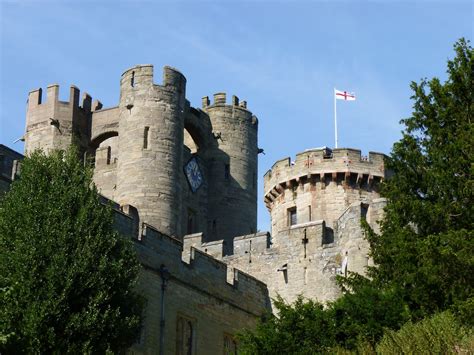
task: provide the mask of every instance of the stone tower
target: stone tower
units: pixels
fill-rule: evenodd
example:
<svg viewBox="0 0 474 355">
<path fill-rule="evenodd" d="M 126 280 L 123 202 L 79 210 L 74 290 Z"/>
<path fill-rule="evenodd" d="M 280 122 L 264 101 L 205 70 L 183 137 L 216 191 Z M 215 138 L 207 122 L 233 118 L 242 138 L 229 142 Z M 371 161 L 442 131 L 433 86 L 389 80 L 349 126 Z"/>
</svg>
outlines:
<svg viewBox="0 0 474 355">
<path fill-rule="evenodd" d="M 181 185 L 183 140 L 186 78 L 178 71 L 170 67 L 163 67 L 163 85 L 156 85 L 153 81 L 153 65 L 139 65 L 124 72 L 121 78 L 120 89 L 118 146 L 119 146 L 117 173 L 116 200 L 121 205 L 133 205 L 139 210 L 140 220 L 153 226 L 162 232 L 172 236 L 180 235 L 181 197 Z"/>
<path fill-rule="evenodd" d="M 368 157 L 362 156 L 360 150 L 347 148 L 334 149 L 324 148 L 315 148 L 299 153 L 294 160 L 287 158 L 277 161 L 264 176 L 264 193 L 266 205 L 271 214 L 272 226 L 272 233 L 265 232 L 253 233 L 234 238 L 233 253 L 222 256 L 222 244 L 201 242 L 196 235 L 185 238 L 185 243 L 220 258 L 230 266 L 241 270 L 266 283 L 272 298 L 280 295 L 288 302 L 294 302 L 299 295 L 324 302 L 335 300 L 342 293 L 336 281 L 336 275 L 344 275 L 348 272 L 365 273 L 367 266 L 373 265 L 370 255 L 370 247 L 360 220 L 364 219 L 377 233 L 386 200 L 380 197 L 380 182 L 389 175 L 384 166 L 384 154 L 370 152 Z"/>
<path fill-rule="evenodd" d="M 380 198 L 378 184 L 387 175 L 384 166 L 384 154 L 370 152 L 368 157 L 361 156 L 360 150 L 343 148 L 331 150 L 327 147 L 319 149 L 310 149 L 298 154 L 294 163 L 288 158 L 277 161 L 264 177 L 265 203 L 271 215 L 272 227 L 272 235 L 274 236 L 294 225 L 317 220 L 324 220 L 329 230 L 333 230 L 335 221 L 352 203 L 361 202 L 364 208 L 368 208 L 372 201 Z"/>
<path fill-rule="evenodd" d="M 258 148 L 257 144 L 258 122 L 257 118 L 247 109 L 246 101 L 239 102 L 238 98 L 233 95 L 231 105 L 226 103 L 226 93 L 216 93 L 212 105 L 207 97 L 203 97 L 203 109 L 209 116 L 212 126 L 213 133 L 218 144 L 218 148 L 213 154 L 209 170 L 209 178 L 212 189 L 209 193 L 209 218 L 212 224 L 208 229 L 211 239 L 219 238 L 230 242 L 227 246 L 231 249 L 233 237 L 256 232 L 257 224 L 257 190 Z"/>
<path fill-rule="evenodd" d="M 201 110 L 193 107 L 186 99 L 186 78 L 177 70 L 167 66 L 163 70 L 162 84 L 154 84 L 153 65 L 138 65 L 125 71 L 120 79 L 120 99 L 118 105 L 104 108 L 99 101 L 91 102 L 91 97 L 85 93 L 80 105 L 79 100 L 79 90 L 73 85 L 69 102 L 58 101 L 58 85 L 48 85 L 46 102 L 42 102 L 41 89 L 30 92 L 27 118 L 26 151 L 40 147 L 47 151 L 51 149 L 64 149 L 74 143 L 80 147 L 81 153 L 86 153 L 94 165 L 94 181 L 101 194 L 121 206 L 124 212 L 135 214 L 140 225 L 147 224 L 163 233 L 180 239 L 189 234 L 202 233 L 206 241 L 224 240 L 226 254 L 232 252 L 233 240 L 236 236 L 257 232 L 257 146 L 258 119 L 247 109 L 247 104 L 233 95 L 231 104 L 226 103 L 226 93 L 215 93 L 213 103 L 205 96 Z"/>
<path fill-rule="evenodd" d="M 79 89 L 71 85 L 69 102 L 59 101 L 59 85 L 54 84 L 47 87 L 46 100 L 43 100 L 41 88 L 31 91 L 28 96 L 28 102 L 26 119 L 25 148 L 25 153 L 27 154 L 38 148 L 47 152 L 52 149 L 65 149 L 74 143 L 78 146 L 81 152 L 85 152 L 90 136 L 91 106 L 91 97 L 86 93 L 83 94 L 81 105 L 79 101 L 80 94 Z"/>
</svg>

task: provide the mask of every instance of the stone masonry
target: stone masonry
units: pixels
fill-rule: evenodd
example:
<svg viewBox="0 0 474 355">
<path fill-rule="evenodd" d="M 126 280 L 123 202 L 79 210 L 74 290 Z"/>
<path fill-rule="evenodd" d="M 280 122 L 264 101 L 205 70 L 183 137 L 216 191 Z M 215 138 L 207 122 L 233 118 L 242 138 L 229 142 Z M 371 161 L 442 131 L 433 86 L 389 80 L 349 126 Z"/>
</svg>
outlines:
<svg viewBox="0 0 474 355">
<path fill-rule="evenodd" d="M 363 273 L 372 262 L 369 257 L 369 247 L 361 227 L 361 219 L 365 219 L 377 232 L 385 203 L 379 194 L 380 182 L 387 177 L 383 154 L 371 153 L 366 158 L 356 149 L 315 148 L 299 153 L 293 162 L 288 158 L 277 161 L 264 176 L 264 200 L 271 217 L 271 232 L 257 232 L 257 190 L 258 120 L 247 108 L 247 103 L 233 96 L 229 104 L 225 93 L 216 93 L 212 101 L 207 96 L 203 98 L 201 108 L 192 107 L 186 97 L 186 78 L 176 69 L 164 66 L 162 84 L 155 84 L 152 65 L 139 65 L 124 71 L 120 81 L 120 99 L 117 106 L 105 108 L 85 92 L 80 100 L 79 88 L 71 86 L 69 102 L 59 101 L 59 85 L 48 86 L 45 100 L 40 89 L 30 92 L 26 119 L 25 154 L 37 150 L 65 149 L 74 143 L 86 162 L 93 165 L 94 181 L 104 199 L 114 205 L 115 227 L 121 234 L 134 240 L 142 268 L 139 288 L 148 300 L 141 339 L 129 351 L 136 354 L 154 354 L 158 352 L 161 329 L 160 318 L 164 316 L 165 353 L 235 354 L 235 334 L 242 328 L 251 328 L 262 314 L 272 309 L 271 299 L 279 295 L 291 303 L 300 295 L 324 302 L 336 299 L 341 294 L 335 282 L 337 274 L 343 275 L 348 271 Z M 20 171 L 21 155 L 0 144 L 0 190 L 5 191 Z M 160 310 L 162 295 L 160 270 L 165 265 L 170 275 L 164 295 L 164 314 Z"/>
</svg>

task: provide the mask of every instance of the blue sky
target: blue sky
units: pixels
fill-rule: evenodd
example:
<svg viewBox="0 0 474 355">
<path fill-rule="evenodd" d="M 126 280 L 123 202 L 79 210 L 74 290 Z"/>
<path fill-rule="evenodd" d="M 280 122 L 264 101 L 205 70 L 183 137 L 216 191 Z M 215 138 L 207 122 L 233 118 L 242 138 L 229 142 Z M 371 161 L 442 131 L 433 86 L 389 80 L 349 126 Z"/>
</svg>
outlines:
<svg viewBox="0 0 474 355">
<path fill-rule="evenodd" d="M 452 45 L 460 36 L 472 40 L 474 18 L 473 1 L 179 1 L 16 1 L 0 0 L 0 142 L 22 152 L 23 145 L 12 142 L 23 135 L 25 124 L 25 104 L 29 90 L 53 83 L 61 84 L 60 98 L 67 101 L 69 85 L 73 84 L 102 101 L 105 107 L 117 105 L 120 74 L 135 64 L 154 63 L 157 78 L 161 78 L 161 66 L 168 65 L 176 67 L 187 77 L 187 96 L 193 106 L 200 107 L 201 97 L 223 91 L 248 101 L 248 107 L 259 119 L 259 146 L 265 149 L 266 155 L 259 155 L 259 229 L 269 230 L 269 216 L 263 204 L 262 177 L 275 161 L 312 147 L 334 145 L 333 112 L 333 88 L 356 92 L 356 102 L 338 102 L 339 147 L 360 148 L 365 155 L 368 151 L 390 152 L 393 142 L 400 138 L 399 120 L 410 115 L 411 107 L 409 83 L 424 77 L 445 77 L 446 60 L 453 57 Z"/>
</svg>

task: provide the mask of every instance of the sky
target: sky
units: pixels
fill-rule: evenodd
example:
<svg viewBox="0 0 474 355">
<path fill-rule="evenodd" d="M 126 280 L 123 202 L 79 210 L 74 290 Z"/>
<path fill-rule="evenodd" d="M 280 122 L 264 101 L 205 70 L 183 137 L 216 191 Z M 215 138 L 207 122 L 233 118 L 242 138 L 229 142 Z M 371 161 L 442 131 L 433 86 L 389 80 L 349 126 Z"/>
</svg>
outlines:
<svg viewBox="0 0 474 355">
<path fill-rule="evenodd" d="M 169 65 L 179 69 L 187 78 L 186 95 L 192 106 L 200 107 L 202 97 L 225 92 L 248 102 L 248 108 L 259 118 L 259 145 L 266 153 L 259 155 L 258 225 L 260 230 L 270 230 L 269 214 L 263 203 L 263 175 L 276 161 L 313 147 L 334 147 L 334 88 L 356 93 L 356 101 L 337 103 L 339 147 L 359 148 L 365 156 L 370 150 L 389 154 L 394 141 L 400 140 L 402 127 L 399 121 L 412 113 L 410 82 L 435 77 L 446 80 L 446 61 L 454 56 L 453 45 L 460 37 L 473 40 L 474 9 L 472 1 L 310 1 L 306 0 L 204 1 L 100 1 L 0 0 L 0 143 L 22 152 L 22 142 L 12 143 L 24 134 L 27 93 L 33 89 L 55 83 L 60 84 L 60 99 L 67 101 L 69 88 L 72 83 L 108 107 L 117 105 L 119 96 L 119 80 L 123 71 L 137 64 L 153 64 L 155 68 L 155 83 L 160 84 L 162 66 Z"/>
</svg>

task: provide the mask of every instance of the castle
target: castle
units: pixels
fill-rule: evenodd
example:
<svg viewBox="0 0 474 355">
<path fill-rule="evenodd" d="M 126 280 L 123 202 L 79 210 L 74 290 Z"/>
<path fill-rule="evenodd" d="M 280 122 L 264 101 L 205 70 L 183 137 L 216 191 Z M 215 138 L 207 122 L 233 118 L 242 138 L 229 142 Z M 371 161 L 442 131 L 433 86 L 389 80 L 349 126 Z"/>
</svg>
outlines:
<svg viewBox="0 0 474 355">
<path fill-rule="evenodd" d="M 264 177 L 264 201 L 271 215 L 271 233 L 257 231 L 258 119 L 247 109 L 247 103 L 233 96 L 229 104 L 225 93 L 216 93 L 212 101 L 204 96 L 201 108 L 193 108 L 186 99 L 186 78 L 176 69 L 164 66 L 162 85 L 154 84 L 152 65 L 139 65 L 123 72 L 120 82 L 120 98 L 118 106 L 107 108 L 84 92 L 81 99 L 79 89 L 71 86 L 69 102 L 59 101 L 59 85 L 48 85 L 44 101 L 41 88 L 29 93 L 25 137 L 25 155 L 38 148 L 47 152 L 52 149 L 64 149 L 74 143 L 87 160 L 94 163 L 94 182 L 102 195 L 113 203 L 115 210 L 115 226 L 122 234 L 133 238 L 142 267 L 139 289 L 148 299 L 142 336 L 130 351 L 137 354 L 168 353 L 172 354 L 219 353 L 234 354 L 237 346 L 234 336 L 243 327 L 253 327 L 259 316 L 272 308 L 271 299 L 278 294 L 288 301 L 294 301 L 299 294 L 322 302 L 335 299 L 341 293 L 335 282 L 336 275 L 352 271 L 362 273 L 370 263 L 368 242 L 364 239 L 360 221 L 362 217 L 376 230 L 386 201 L 379 196 L 379 184 L 386 176 L 382 154 L 372 153 L 362 158 L 360 150 L 319 148 L 307 150 L 297 155 L 294 163 L 288 158 L 277 161 Z M 8 184 L 19 172 L 21 155 L 0 144 L 0 189 L 6 190 Z"/>
</svg>

